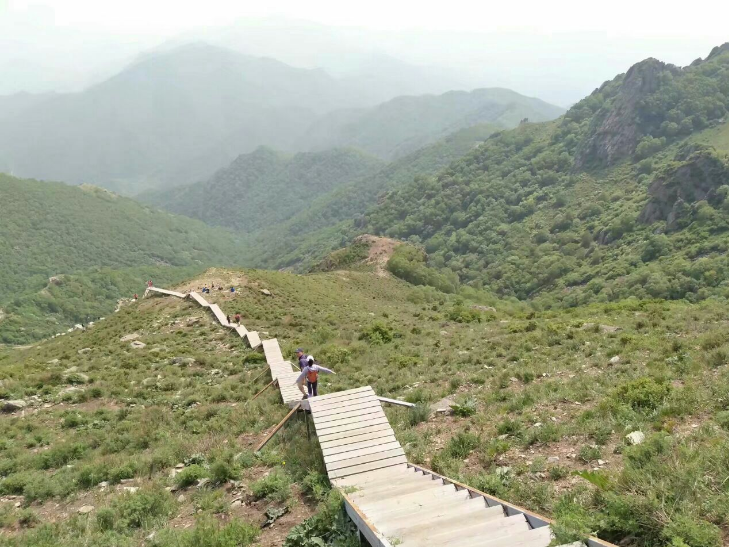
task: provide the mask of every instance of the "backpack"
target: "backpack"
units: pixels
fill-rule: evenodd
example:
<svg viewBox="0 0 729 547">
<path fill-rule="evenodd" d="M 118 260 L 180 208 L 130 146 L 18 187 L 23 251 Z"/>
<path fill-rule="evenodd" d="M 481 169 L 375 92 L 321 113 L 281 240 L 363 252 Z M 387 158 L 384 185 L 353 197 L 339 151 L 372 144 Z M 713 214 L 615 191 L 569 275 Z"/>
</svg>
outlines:
<svg viewBox="0 0 729 547">
<path fill-rule="evenodd" d="M 307 374 L 307 380 L 308 382 L 313 383 L 317 382 L 318 378 L 318 371 L 311 368 L 309 368 Z"/>
</svg>

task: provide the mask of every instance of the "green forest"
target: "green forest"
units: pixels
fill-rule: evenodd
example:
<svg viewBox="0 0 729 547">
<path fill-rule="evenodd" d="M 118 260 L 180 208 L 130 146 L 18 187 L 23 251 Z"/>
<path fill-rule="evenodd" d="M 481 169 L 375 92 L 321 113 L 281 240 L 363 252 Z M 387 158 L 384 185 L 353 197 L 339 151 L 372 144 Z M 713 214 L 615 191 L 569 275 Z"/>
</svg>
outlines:
<svg viewBox="0 0 729 547">
<path fill-rule="evenodd" d="M 542 124 L 525 124 L 514 130 L 497 133 L 477 149 L 433 177 L 421 177 L 391 192 L 367 213 L 361 230 L 410 241 L 427 252 L 427 267 L 444 276 L 476 288 L 486 288 L 501 297 L 532 301 L 536 307 L 574 306 L 591 302 L 617 301 L 628 297 L 699 300 L 712 296 L 729 297 L 729 260 L 726 255 L 729 205 L 729 161 L 726 144 L 729 127 L 725 122 L 729 100 L 729 48 L 716 49 L 707 59 L 683 70 L 649 59 L 607 83 L 572 108 L 559 120 Z M 399 263 L 395 271 L 407 279 L 416 277 Z M 412 268 L 422 269 L 422 263 L 411 260 Z"/>
</svg>

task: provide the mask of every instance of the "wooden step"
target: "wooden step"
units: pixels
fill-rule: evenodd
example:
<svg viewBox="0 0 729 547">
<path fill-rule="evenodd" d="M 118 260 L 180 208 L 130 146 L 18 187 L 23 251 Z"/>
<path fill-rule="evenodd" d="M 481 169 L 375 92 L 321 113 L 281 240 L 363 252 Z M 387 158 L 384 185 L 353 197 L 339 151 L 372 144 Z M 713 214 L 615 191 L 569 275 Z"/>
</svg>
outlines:
<svg viewBox="0 0 729 547">
<path fill-rule="evenodd" d="M 442 514 L 450 513 L 455 508 L 466 510 L 476 506 L 480 510 L 484 510 L 485 504 L 483 499 L 464 497 L 463 491 L 456 491 L 457 496 L 442 498 L 422 497 L 422 502 L 414 505 L 411 503 L 403 504 L 399 507 L 389 507 L 384 511 L 377 509 L 368 509 L 367 514 L 377 515 L 378 521 L 389 522 L 393 521 L 404 524 L 411 522 L 415 522 L 419 521 L 419 517 L 414 521 L 410 517 L 435 510 L 440 509 Z"/>
<path fill-rule="evenodd" d="M 396 483 L 394 480 L 389 483 L 382 483 L 377 486 L 370 486 L 354 491 L 351 496 L 354 500 L 371 500 L 375 499 L 379 501 L 416 492 L 424 492 L 445 486 L 439 481 L 426 481 L 418 479 L 404 479 L 398 478 Z"/>
<path fill-rule="evenodd" d="M 452 485 L 445 485 L 434 490 L 423 493 L 413 493 L 387 499 L 382 501 L 375 499 L 360 499 L 357 504 L 370 519 L 376 515 L 411 508 L 415 511 L 426 505 L 433 505 L 439 503 L 454 503 L 465 500 L 470 496 L 464 491 L 456 491 Z"/>
<path fill-rule="evenodd" d="M 399 474 L 408 474 L 412 473 L 412 469 L 406 465 L 391 467 L 384 469 L 379 469 L 359 474 L 359 475 L 335 481 L 334 485 L 339 488 L 346 488 L 362 486 L 363 487 L 369 484 L 389 479 Z"/>
<path fill-rule="evenodd" d="M 544 526 L 542 527 L 516 533 L 503 537 L 492 539 L 475 537 L 469 538 L 456 538 L 438 544 L 443 547 L 546 547 L 551 543 L 552 537 L 550 526 Z M 416 542 L 411 545 L 417 545 Z"/>
<path fill-rule="evenodd" d="M 456 536 L 460 536 L 465 540 L 476 537 L 491 540 L 531 530 L 523 514 L 519 514 L 484 522 L 478 520 L 473 514 L 467 519 L 450 523 L 439 530 L 430 530 L 425 533 L 418 531 L 406 537 L 426 539 L 434 544 L 444 541 Z"/>
<path fill-rule="evenodd" d="M 397 515 L 378 518 L 377 524 L 378 528 L 386 531 L 388 536 L 407 535 L 411 529 L 415 528 L 419 529 L 424 528 L 438 530 L 452 522 L 458 522 L 473 518 L 485 522 L 497 519 L 506 518 L 502 506 L 486 507 L 484 498 L 473 498 L 463 503 L 453 504 L 443 504 L 429 509 L 425 509 L 418 513 L 418 518 L 415 523 L 402 518 Z"/>
</svg>

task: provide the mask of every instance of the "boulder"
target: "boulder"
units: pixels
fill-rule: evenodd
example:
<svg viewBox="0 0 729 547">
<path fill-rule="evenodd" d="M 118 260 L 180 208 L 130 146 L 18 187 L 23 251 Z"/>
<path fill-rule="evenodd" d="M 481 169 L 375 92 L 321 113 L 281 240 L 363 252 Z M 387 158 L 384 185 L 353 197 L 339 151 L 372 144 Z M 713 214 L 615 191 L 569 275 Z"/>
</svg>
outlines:
<svg viewBox="0 0 729 547">
<path fill-rule="evenodd" d="M 91 348 L 85 348 L 78 350 L 78 352 L 79 355 L 83 355 L 87 354 L 91 352 Z"/>
<path fill-rule="evenodd" d="M 130 342 L 139 338 L 139 334 L 135 333 L 131 334 L 129 334 L 124 336 L 119 340 L 122 342 Z"/>
<path fill-rule="evenodd" d="M 84 505 L 78 509 L 78 513 L 81 514 L 88 514 L 94 511 L 94 506 L 88 505 Z"/>
<path fill-rule="evenodd" d="M 191 357 L 176 357 L 172 358 L 171 363 L 176 366 L 190 366 L 195 364 L 195 359 Z"/>
<path fill-rule="evenodd" d="M 613 356 L 609 361 L 610 364 L 619 364 L 620 362 L 620 356 L 616 355 L 617 356 Z"/>
<path fill-rule="evenodd" d="M 261 289 L 261 293 L 267 296 L 272 296 L 272 293 L 267 289 Z"/>
<path fill-rule="evenodd" d="M 10 413 L 18 411 L 23 409 L 27 407 L 27 402 L 23 400 L 17 399 L 19 400 L 10 400 L 2 402 L 2 411 Z"/>
<path fill-rule="evenodd" d="M 629 445 L 638 445 L 645 441 L 645 434 L 640 431 L 635 431 L 628 434 L 625 438 Z"/>
<path fill-rule="evenodd" d="M 147 346 L 146 345 L 146 344 L 142 342 L 138 341 L 134 341 L 129 345 L 134 349 L 141 349 Z"/>
</svg>

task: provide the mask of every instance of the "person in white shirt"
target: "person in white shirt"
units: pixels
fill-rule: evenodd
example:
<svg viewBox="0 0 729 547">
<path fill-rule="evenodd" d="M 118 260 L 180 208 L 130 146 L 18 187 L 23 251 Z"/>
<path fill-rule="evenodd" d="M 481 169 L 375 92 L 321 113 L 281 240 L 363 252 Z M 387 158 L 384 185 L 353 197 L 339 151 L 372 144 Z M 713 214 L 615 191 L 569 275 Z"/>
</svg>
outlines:
<svg viewBox="0 0 729 547">
<path fill-rule="evenodd" d="M 318 381 L 318 374 L 321 372 L 327 374 L 337 374 L 333 371 L 315 363 L 313 356 L 309 355 L 307 360 L 307 364 L 302 369 L 300 374 L 297 378 L 295 382 L 304 396 L 306 398 L 318 395 L 317 389 Z M 304 380 L 306 380 L 308 395 L 304 388 Z"/>
</svg>

